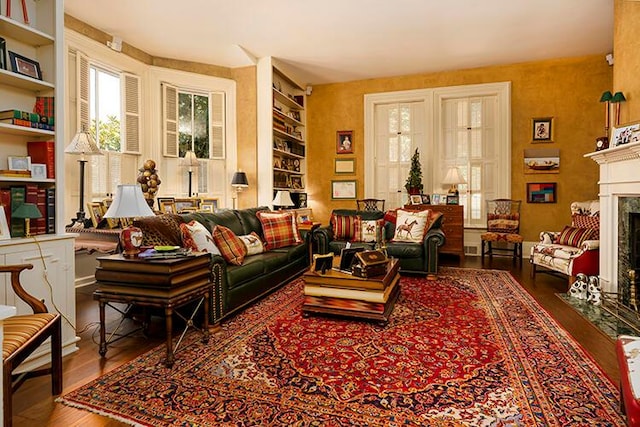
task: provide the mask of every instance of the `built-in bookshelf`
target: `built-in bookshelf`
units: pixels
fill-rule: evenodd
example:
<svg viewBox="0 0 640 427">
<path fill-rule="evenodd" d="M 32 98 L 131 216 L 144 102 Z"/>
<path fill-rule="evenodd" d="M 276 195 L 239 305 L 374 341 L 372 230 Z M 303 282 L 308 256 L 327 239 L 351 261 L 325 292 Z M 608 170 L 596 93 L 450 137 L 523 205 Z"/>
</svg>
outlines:
<svg viewBox="0 0 640 427">
<path fill-rule="evenodd" d="M 259 125 L 259 160 L 271 159 L 271 164 L 263 163 L 258 165 L 259 177 L 259 204 L 269 204 L 278 190 L 288 190 L 296 207 L 300 207 L 300 200 L 306 200 L 306 165 L 307 153 L 306 132 L 305 87 L 294 78 L 291 73 L 287 72 L 284 65 L 272 58 L 267 58 L 258 63 L 259 97 Z"/>
</svg>

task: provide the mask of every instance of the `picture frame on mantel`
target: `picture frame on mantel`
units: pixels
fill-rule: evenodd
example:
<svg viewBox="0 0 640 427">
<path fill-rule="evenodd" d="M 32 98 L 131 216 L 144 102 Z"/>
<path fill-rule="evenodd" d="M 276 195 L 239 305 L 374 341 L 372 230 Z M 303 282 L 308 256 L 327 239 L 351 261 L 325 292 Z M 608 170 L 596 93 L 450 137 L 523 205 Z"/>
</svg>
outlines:
<svg viewBox="0 0 640 427">
<path fill-rule="evenodd" d="M 553 134 L 554 128 L 553 117 L 545 117 L 541 118 L 532 118 L 532 143 L 549 143 L 553 142 Z"/>
<path fill-rule="evenodd" d="M 617 127 L 613 129 L 613 146 L 616 147 L 617 146 L 640 141 L 640 123 L 635 123 L 624 126 Z"/>
</svg>

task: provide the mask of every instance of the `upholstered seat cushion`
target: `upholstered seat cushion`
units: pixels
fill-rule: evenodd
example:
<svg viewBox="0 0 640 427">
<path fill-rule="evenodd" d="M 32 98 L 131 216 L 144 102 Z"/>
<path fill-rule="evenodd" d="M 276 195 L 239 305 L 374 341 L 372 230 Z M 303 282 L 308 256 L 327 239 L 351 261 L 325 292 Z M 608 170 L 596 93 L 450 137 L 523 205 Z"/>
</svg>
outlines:
<svg viewBox="0 0 640 427">
<path fill-rule="evenodd" d="M 5 360 L 18 349 L 33 337 L 37 335 L 47 324 L 54 321 L 58 315 L 53 313 L 38 313 L 40 314 L 20 315 L 10 317 L 4 320 L 3 360 Z"/>
<path fill-rule="evenodd" d="M 481 234 L 481 239 L 485 241 L 496 242 L 519 243 L 523 243 L 523 238 L 521 235 L 513 233 L 486 232 L 486 233 Z"/>
</svg>

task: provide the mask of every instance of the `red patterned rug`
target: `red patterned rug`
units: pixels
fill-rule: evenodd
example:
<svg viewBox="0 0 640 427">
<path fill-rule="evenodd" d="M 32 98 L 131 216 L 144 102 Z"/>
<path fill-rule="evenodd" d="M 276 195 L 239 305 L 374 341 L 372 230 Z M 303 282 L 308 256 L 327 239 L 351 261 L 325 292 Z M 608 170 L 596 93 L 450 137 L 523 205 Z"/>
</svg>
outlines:
<svg viewBox="0 0 640 427">
<path fill-rule="evenodd" d="M 387 326 L 361 321 L 301 315 L 302 281 L 295 281 L 224 324 L 222 333 L 205 346 L 195 332 L 178 354 L 173 370 L 166 369 L 162 362 L 166 352 L 163 345 L 59 399 L 62 403 L 95 412 L 135 425 L 270 426 L 587 426 L 624 426 L 616 388 L 578 344 L 525 292 L 509 273 L 503 271 L 443 268 L 436 282 L 403 276 L 401 295 Z"/>
</svg>

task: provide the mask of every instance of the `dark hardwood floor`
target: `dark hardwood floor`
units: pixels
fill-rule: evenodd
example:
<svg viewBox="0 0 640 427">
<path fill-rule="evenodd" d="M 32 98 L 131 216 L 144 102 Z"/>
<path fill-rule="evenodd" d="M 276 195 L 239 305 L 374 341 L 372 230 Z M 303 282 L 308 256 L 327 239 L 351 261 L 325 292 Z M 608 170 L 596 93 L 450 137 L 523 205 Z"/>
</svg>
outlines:
<svg viewBox="0 0 640 427">
<path fill-rule="evenodd" d="M 620 378 L 615 355 L 614 341 L 600 331 L 557 297 L 555 293 L 567 291 L 568 280 L 547 274 L 538 274 L 535 281 L 530 280 L 530 267 L 526 259 L 521 267 L 513 264 L 509 257 L 494 257 L 493 260 L 486 259 L 483 265 L 479 257 L 466 257 L 462 264 L 463 267 L 509 270 L 519 282 L 534 296 L 541 306 L 557 320 L 592 356 L 608 376 L 617 384 Z M 162 343 L 162 321 L 152 326 L 149 338 L 139 333 L 111 344 L 104 359 L 98 356 L 97 335 L 98 309 L 97 304 L 92 298 L 93 286 L 77 289 L 77 319 L 78 335 L 82 340 L 78 343 L 79 351 L 64 358 L 64 394 L 90 381 Z M 50 393 L 50 377 L 41 377 L 29 380 L 14 394 L 14 426 L 120 426 L 124 424 L 111 419 L 55 403 Z M 451 266 L 460 266 L 456 257 L 441 259 L 440 265 Z M 109 309 L 107 322 L 111 325 L 116 325 L 118 317 L 114 311 Z"/>
</svg>

